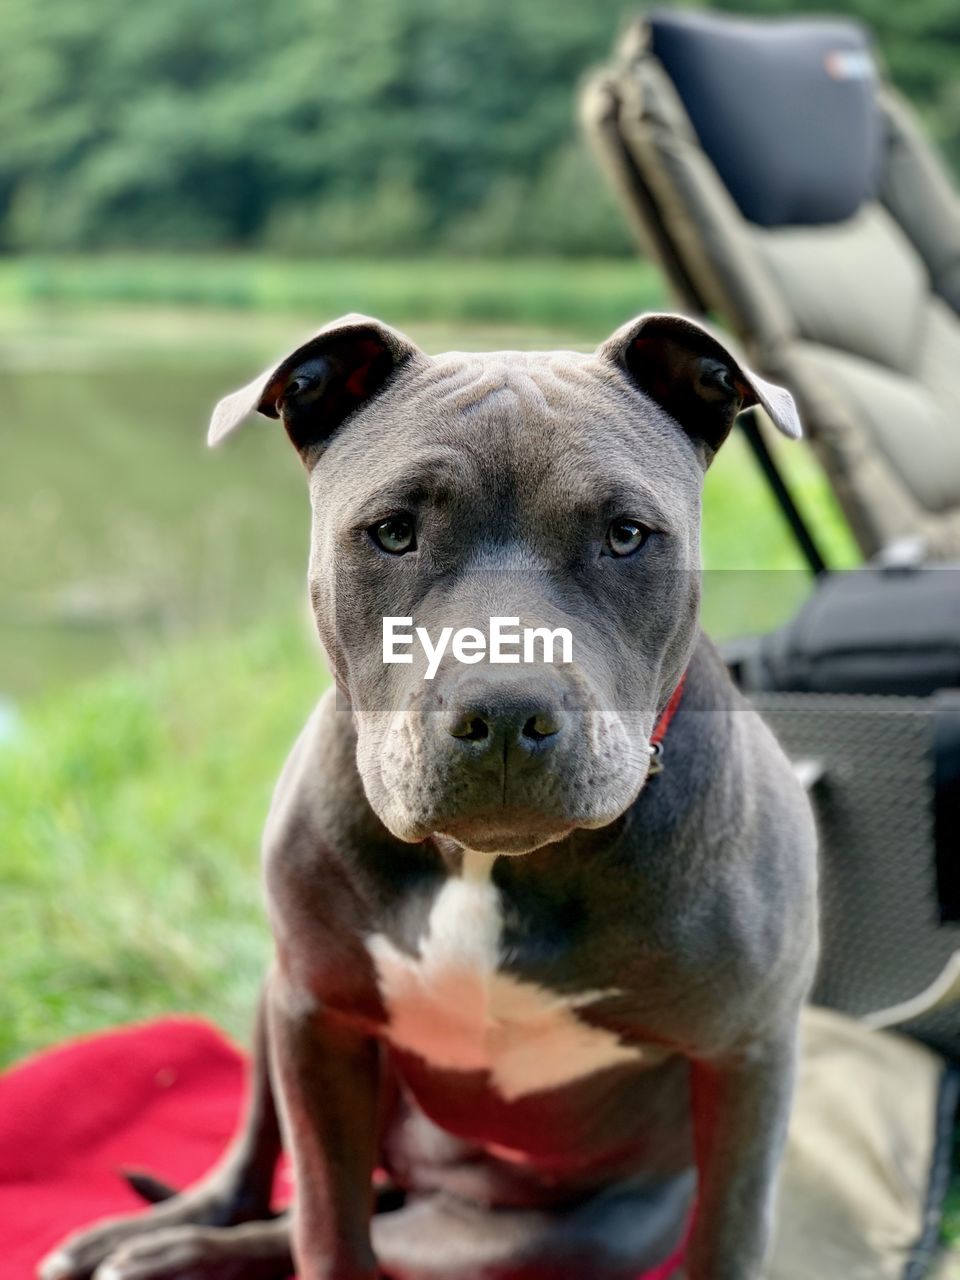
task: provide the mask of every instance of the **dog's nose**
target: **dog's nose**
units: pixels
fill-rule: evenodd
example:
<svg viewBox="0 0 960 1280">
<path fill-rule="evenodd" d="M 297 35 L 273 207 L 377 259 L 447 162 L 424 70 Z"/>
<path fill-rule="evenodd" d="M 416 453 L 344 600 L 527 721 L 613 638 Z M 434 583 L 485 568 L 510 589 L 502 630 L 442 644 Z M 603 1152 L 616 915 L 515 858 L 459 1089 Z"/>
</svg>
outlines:
<svg viewBox="0 0 960 1280">
<path fill-rule="evenodd" d="M 461 691 L 450 706 L 446 721 L 446 729 L 450 736 L 469 746 L 473 755 L 483 755 L 513 750 L 530 755 L 553 747 L 561 736 L 566 719 L 559 694 L 547 684 L 536 682 L 518 682 L 490 687 L 479 686 Z"/>
</svg>

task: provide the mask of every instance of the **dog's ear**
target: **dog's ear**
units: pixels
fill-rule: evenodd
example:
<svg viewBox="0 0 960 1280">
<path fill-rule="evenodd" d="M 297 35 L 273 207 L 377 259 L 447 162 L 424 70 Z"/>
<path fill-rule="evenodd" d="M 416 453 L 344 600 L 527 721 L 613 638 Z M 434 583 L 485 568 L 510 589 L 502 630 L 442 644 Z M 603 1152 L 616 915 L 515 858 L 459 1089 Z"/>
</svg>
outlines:
<svg viewBox="0 0 960 1280">
<path fill-rule="evenodd" d="M 214 446 L 232 432 L 255 410 L 268 417 L 281 418 L 288 435 L 306 461 L 345 419 L 375 396 L 403 364 L 422 353 L 408 338 L 373 318 L 353 314 L 331 323 L 247 386 L 223 398 L 214 409 L 207 437 L 208 445 Z"/>
<path fill-rule="evenodd" d="M 637 387 L 664 408 L 692 438 L 705 444 L 709 457 L 719 448 L 741 410 L 760 404 L 780 431 L 792 439 L 800 438 L 802 432 L 794 400 L 788 391 L 763 379 L 739 363 L 719 340 L 698 324 L 680 315 L 650 314 L 631 321 L 613 334 L 598 350 L 597 354 L 618 364 Z"/>
</svg>

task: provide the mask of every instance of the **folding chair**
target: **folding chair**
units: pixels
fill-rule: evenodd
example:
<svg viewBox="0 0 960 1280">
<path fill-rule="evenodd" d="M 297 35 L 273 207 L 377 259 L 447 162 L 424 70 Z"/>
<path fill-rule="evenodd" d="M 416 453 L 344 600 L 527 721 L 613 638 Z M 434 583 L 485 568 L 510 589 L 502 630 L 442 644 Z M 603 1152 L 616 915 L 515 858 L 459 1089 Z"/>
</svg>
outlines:
<svg viewBox="0 0 960 1280">
<path fill-rule="evenodd" d="M 944 562 L 960 558 L 960 210 L 950 181 L 905 104 L 877 70 L 866 31 L 846 18 L 753 19 L 662 9 L 628 27 L 610 65 L 592 75 L 581 94 L 587 131 L 648 253 L 661 265 L 681 309 L 713 317 L 735 334 L 754 368 L 793 390 L 810 441 L 865 556 L 886 558 L 886 565 L 838 577 L 826 574 L 815 531 L 793 497 L 756 421 L 747 423 L 748 437 L 818 583 L 799 616 L 778 634 L 735 651 L 731 666 L 811 782 L 822 835 L 823 960 L 814 999 L 847 1012 L 894 1024 L 960 1056 L 960 575 Z M 940 572 L 910 565 L 943 562 Z"/>
</svg>

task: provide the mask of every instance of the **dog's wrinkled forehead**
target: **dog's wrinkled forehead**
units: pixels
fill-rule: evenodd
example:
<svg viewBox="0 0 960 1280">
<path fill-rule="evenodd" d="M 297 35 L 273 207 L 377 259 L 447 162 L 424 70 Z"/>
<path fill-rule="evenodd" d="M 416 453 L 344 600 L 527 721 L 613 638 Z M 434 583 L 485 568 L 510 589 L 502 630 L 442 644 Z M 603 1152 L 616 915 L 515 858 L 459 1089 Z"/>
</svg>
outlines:
<svg viewBox="0 0 960 1280">
<path fill-rule="evenodd" d="M 541 447 L 551 446 L 550 428 L 560 430 L 565 422 L 595 414 L 599 425 L 620 418 L 626 426 L 637 406 L 624 399 L 614 370 L 594 355 L 569 351 L 534 352 L 502 351 L 486 353 L 449 352 L 435 357 L 430 368 L 420 370 L 410 389 L 429 398 L 439 411 L 464 426 L 480 419 L 490 428 L 499 423 L 507 430 L 542 427 Z"/>
<path fill-rule="evenodd" d="M 692 443 L 655 402 L 626 394 L 617 371 L 594 355 L 572 352 L 503 352 L 483 353 L 448 352 L 400 372 L 374 404 L 359 412 L 346 430 L 330 442 L 318 482 L 324 484 L 334 470 L 338 478 L 355 476 L 360 490 L 422 466 L 425 478 L 442 476 L 452 487 L 481 485 L 491 500 L 505 487 L 532 497 L 547 485 L 554 500 L 560 490 L 572 499 L 596 497 L 596 487 L 618 481 L 660 487 L 667 477 L 673 485 L 697 490 L 701 473 Z"/>
</svg>

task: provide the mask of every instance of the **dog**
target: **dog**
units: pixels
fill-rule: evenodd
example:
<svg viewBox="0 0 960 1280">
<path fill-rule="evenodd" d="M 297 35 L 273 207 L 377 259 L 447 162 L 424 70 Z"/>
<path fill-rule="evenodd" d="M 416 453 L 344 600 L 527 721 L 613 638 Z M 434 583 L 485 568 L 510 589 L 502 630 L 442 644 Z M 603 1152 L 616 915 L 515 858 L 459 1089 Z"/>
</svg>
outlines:
<svg viewBox="0 0 960 1280">
<path fill-rule="evenodd" d="M 689 1280 L 756 1280 L 767 1254 L 795 1072 L 798 1018 L 816 963 L 816 835 L 806 796 L 770 731 L 738 692 L 698 624 L 700 511 L 703 476 L 741 409 L 758 404 L 789 438 L 801 433 L 792 397 L 752 373 L 710 332 L 685 317 L 652 313 L 625 325 L 593 353 L 428 354 L 377 320 L 352 315 L 328 326 L 214 411 L 209 440 L 216 445 L 254 411 L 282 422 L 306 469 L 313 509 L 308 592 L 334 681 L 295 745 L 277 787 L 264 838 L 265 889 L 277 955 L 262 996 L 247 1120 L 218 1168 L 180 1196 L 141 1179 L 152 1213 L 111 1222 L 67 1240 L 41 1265 L 42 1280 L 279 1277 L 295 1266 L 300 1280 L 501 1280 L 631 1280 L 683 1246 Z M 291 1152 L 297 1193 L 291 1216 L 270 1217 L 270 1186 L 282 1144 Z M 528 629 L 545 643 L 524 662 L 515 643 L 477 653 L 494 619 Z M 413 644 L 386 652 L 384 619 L 420 627 L 434 661 Z M 546 655 L 546 640 L 565 629 L 573 640 L 570 662 Z"/>
</svg>

